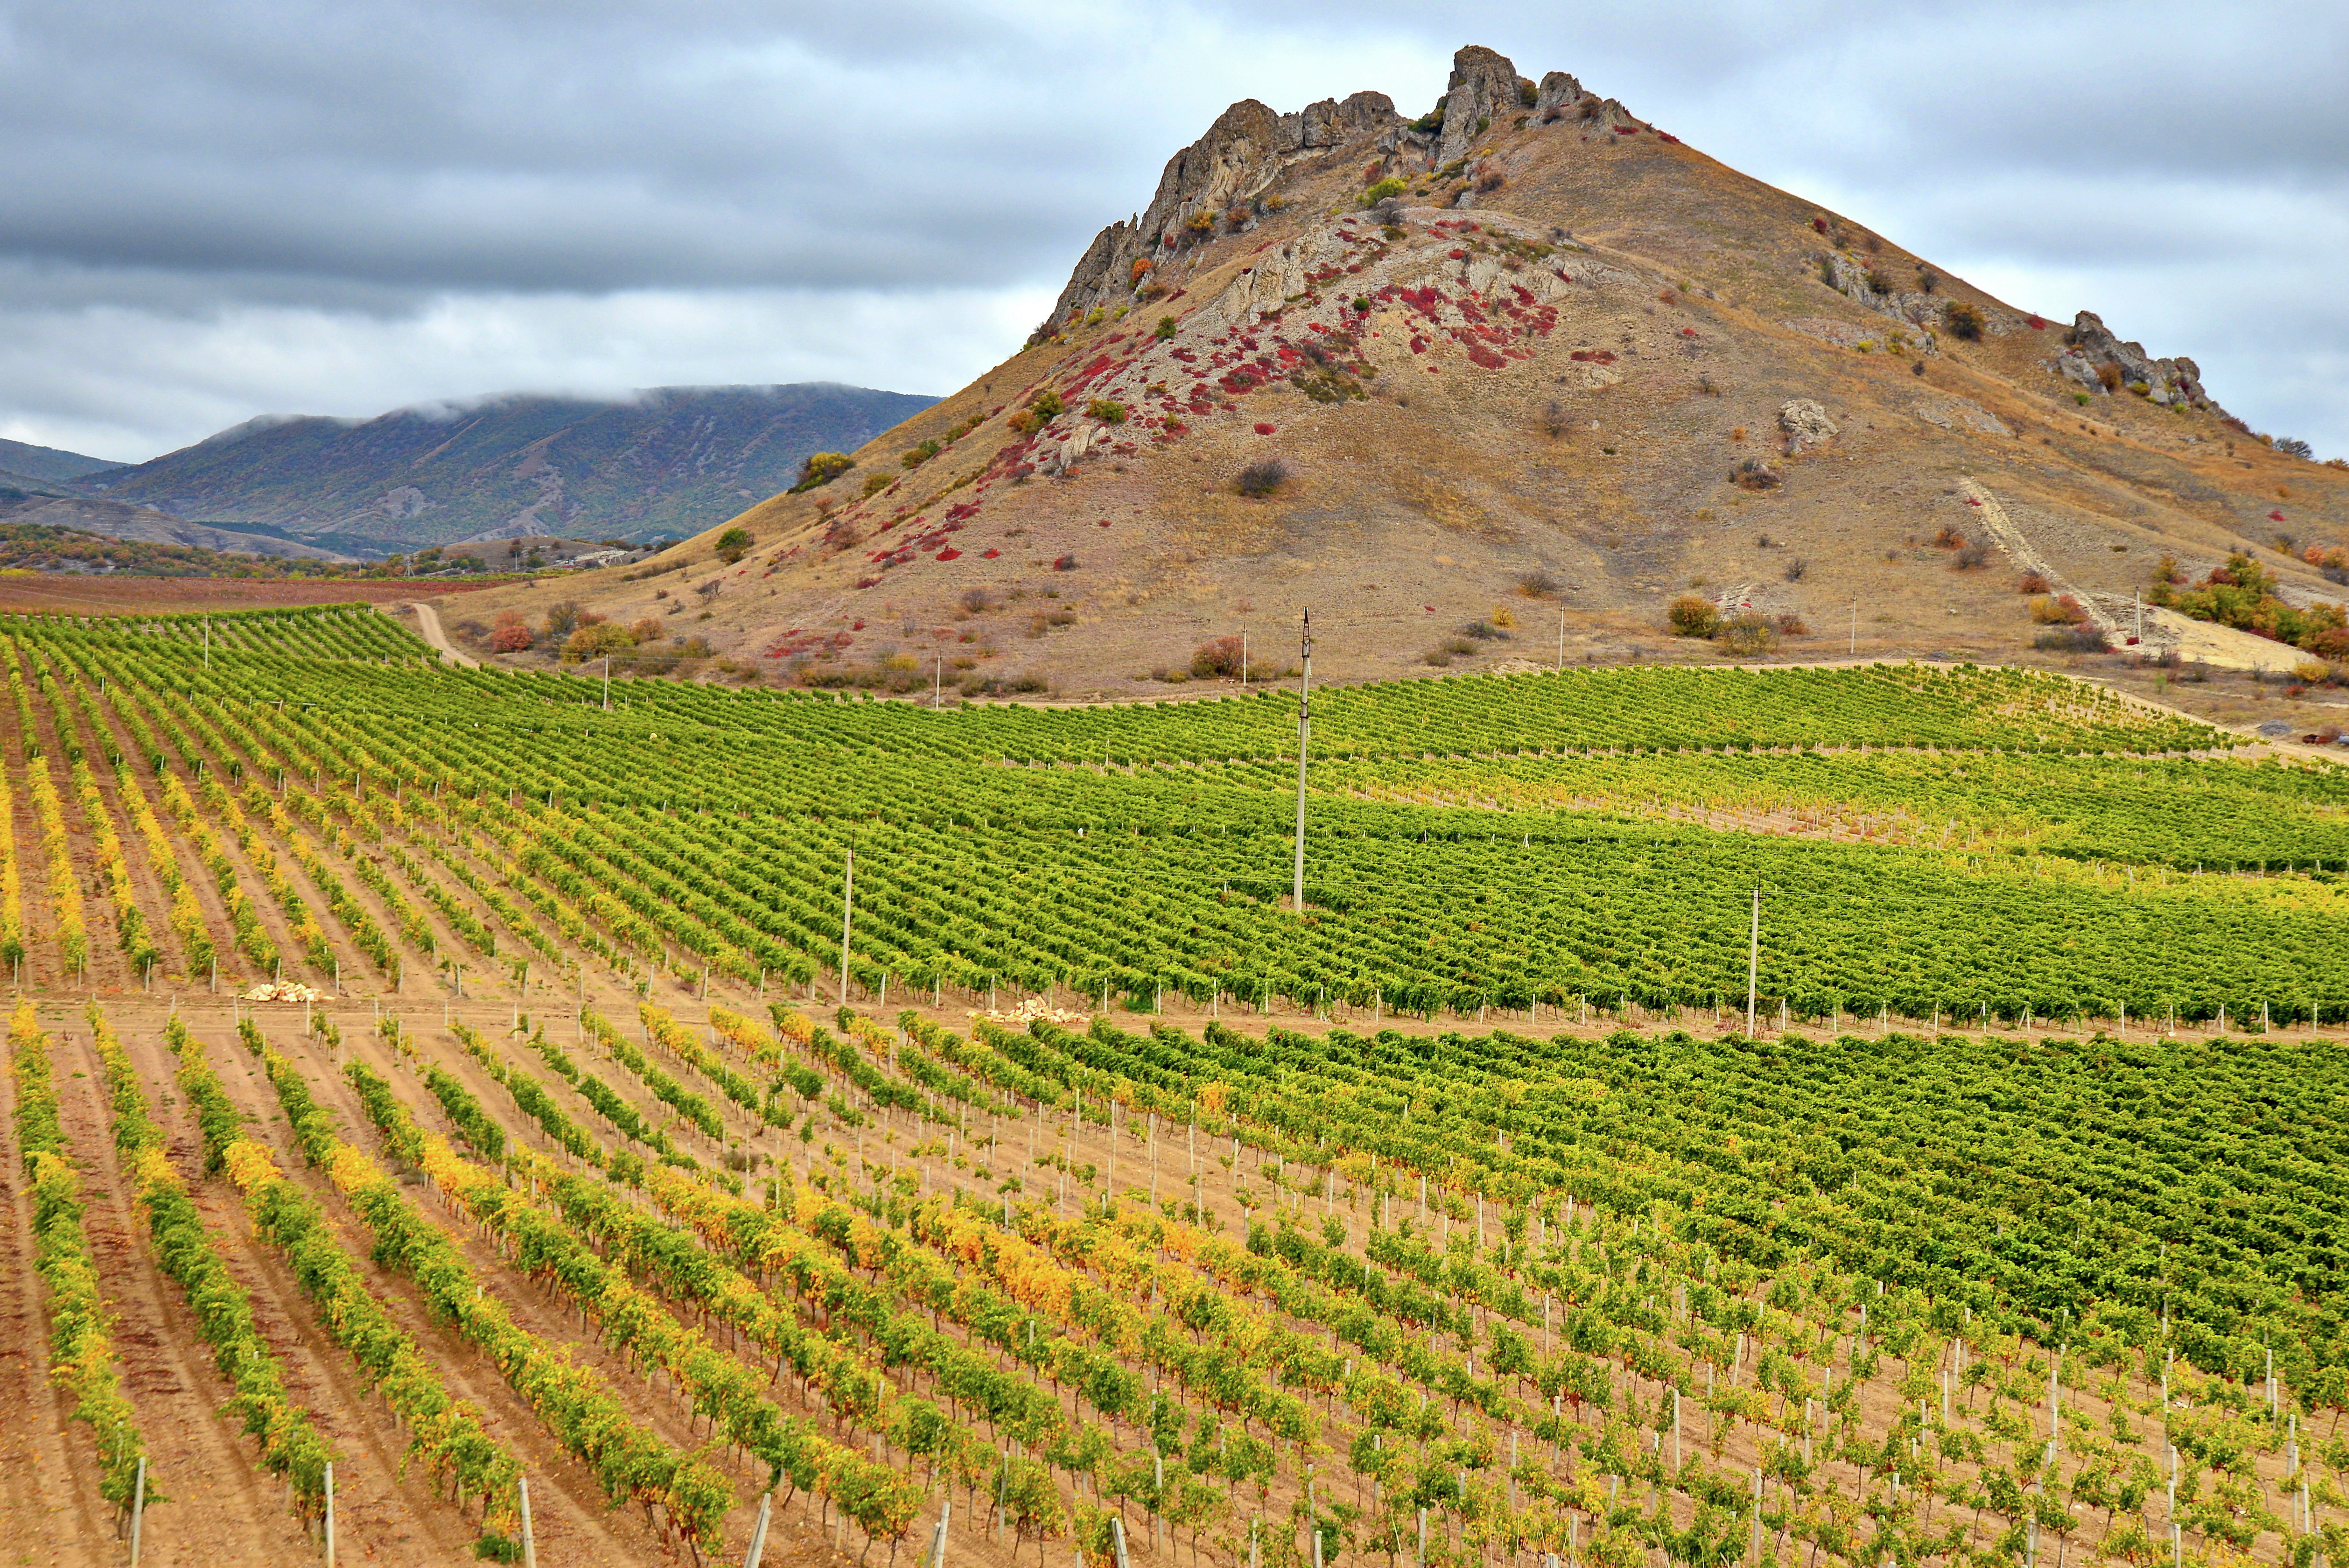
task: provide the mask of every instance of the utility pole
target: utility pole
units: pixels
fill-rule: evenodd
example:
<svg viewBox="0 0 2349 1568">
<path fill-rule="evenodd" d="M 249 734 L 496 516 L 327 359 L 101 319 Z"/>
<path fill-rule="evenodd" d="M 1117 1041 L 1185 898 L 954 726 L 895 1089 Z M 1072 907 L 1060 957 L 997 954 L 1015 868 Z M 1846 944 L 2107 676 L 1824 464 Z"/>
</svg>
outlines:
<svg viewBox="0 0 2349 1568">
<path fill-rule="evenodd" d="M 1247 632 L 1244 629 L 1241 635 L 1243 649 L 1243 684 L 1244 690 L 1249 683 L 1249 676 Z"/>
<path fill-rule="evenodd" d="M 1556 669 L 1556 672 L 1562 672 L 1563 658 L 1563 644 L 1566 629 L 1566 612 L 1561 608 L 1559 615 L 1559 622 Z"/>
<path fill-rule="evenodd" d="M 209 616 L 202 618 L 203 649 L 203 668 L 209 671 Z"/>
<path fill-rule="evenodd" d="M 1753 893 L 1752 926 L 1749 950 L 1749 989 L 1745 1034 L 1749 1040 L 1754 1037 L 1756 1021 L 1758 970 L 1759 890 L 1757 887 Z"/>
<path fill-rule="evenodd" d="M 1852 607 L 1849 651 L 1849 655 L 1856 658 L 1857 619 L 1857 602 L 1854 601 Z"/>
<path fill-rule="evenodd" d="M 846 851 L 843 888 L 843 908 L 840 979 L 840 1006 L 847 1005 L 851 922 L 853 912 L 853 850 Z"/>
<path fill-rule="evenodd" d="M 610 656 L 607 652 L 603 658 L 603 691 L 602 708 L 606 714 L 610 711 L 609 686 L 610 672 L 609 668 Z"/>
<path fill-rule="evenodd" d="M 1312 644 L 1309 607 L 1303 614 L 1301 637 L 1302 651 L 1299 714 L 1299 744 L 1293 888 L 1295 911 L 1301 916 L 1304 907 L 1307 765 L 1309 736 L 1309 689 Z"/>
<path fill-rule="evenodd" d="M 942 649 L 934 649 L 934 710 L 942 709 Z"/>
</svg>

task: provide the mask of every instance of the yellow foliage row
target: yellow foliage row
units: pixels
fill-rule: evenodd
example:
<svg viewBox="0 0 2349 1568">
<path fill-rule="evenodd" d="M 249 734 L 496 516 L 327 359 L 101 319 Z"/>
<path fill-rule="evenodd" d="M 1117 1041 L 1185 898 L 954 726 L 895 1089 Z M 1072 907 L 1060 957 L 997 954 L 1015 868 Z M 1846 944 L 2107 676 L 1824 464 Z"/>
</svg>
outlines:
<svg viewBox="0 0 2349 1568">
<path fill-rule="evenodd" d="M 709 1012 L 713 1032 L 728 1041 L 757 1065 L 771 1069 L 780 1064 L 781 1053 L 778 1042 L 770 1032 L 749 1018 L 715 1005 Z"/>
</svg>

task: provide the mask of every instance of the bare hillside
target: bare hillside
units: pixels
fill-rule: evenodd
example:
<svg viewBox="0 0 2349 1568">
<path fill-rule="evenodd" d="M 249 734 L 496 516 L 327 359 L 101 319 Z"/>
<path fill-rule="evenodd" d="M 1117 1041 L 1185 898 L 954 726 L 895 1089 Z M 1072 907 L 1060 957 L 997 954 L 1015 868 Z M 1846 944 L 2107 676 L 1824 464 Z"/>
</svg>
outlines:
<svg viewBox="0 0 2349 1568">
<path fill-rule="evenodd" d="M 1535 83 L 1489 49 L 1460 51 L 1439 119 L 1406 120 L 1377 93 L 1285 114 L 1243 101 L 1174 159 L 1138 221 L 1112 224 L 1085 251 L 1048 324 L 1011 359 L 860 449 L 838 477 L 744 511 L 750 552 L 721 562 L 717 528 L 643 568 L 483 597 L 476 613 L 540 609 L 564 592 L 623 624 L 659 616 L 671 651 L 692 634 L 743 666 L 829 682 L 893 678 L 1116 694 L 1166 693 L 1209 639 L 1247 634 L 1252 665 L 1293 659 L 1297 610 L 1314 611 L 1317 673 L 1350 679 L 1557 659 L 1729 656 L 1669 632 L 1667 606 L 1688 592 L 1769 619 L 1778 659 L 1874 653 L 2013 656 L 2038 631 L 2019 586 L 2033 572 L 2123 635 L 2137 629 L 2129 603 L 2168 553 L 2197 577 L 2237 548 L 2254 549 L 2289 600 L 2341 597 L 2302 556 L 2309 544 L 2349 538 L 2349 474 L 2275 452 L 2229 417 L 2190 358 L 2153 357 L 2088 313 L 2054 320 L 1990 296 L 1864 225 L 1733 171 L 1557 71 Z"/>
</svg>

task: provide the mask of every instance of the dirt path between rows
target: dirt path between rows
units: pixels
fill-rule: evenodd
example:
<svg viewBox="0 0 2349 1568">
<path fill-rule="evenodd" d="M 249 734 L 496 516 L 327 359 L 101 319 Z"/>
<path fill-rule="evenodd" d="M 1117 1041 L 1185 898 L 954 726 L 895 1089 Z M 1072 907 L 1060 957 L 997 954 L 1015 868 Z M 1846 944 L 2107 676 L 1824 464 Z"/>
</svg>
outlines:
<svg viewBox="0 0 2349 1568">
<path fill-rule="evenodd" d="M 258 1469 L 249 1440 L 219 1412 L 228 1395 L 179 1286 L 161 1276 L 144 1243 L 133 1193 L 115 1158 L 109 1110 L 85 1023 L 51 1023 L 62 1125 L 82 1172 L 85 1232 L 106 1293 L 116 1313 L 115 1341 L 123 1380 L 148 1445 L 150 1486 L 170 1501 L 150 1508 L 143 1524 L 141 1563 L 202 1568 L 220 1562 L 285 1562 L 310 1551 L 303 1526 L 286 1508 L 283 1485 Z"/>
<path fill-rule="evenodd" d="M 6 1112 L 5 1149 L 0 1149 L 0 1204 L 5 1207 L 6 1241 L 0 1248 L 0 1408 L 9 1413 L 0 1423 L 0 1552 L 12 1552 L 11 1561 L 29 1562 L 35 1546 L 49 1552 L 53 1562 L 111 1563 L 117 1552 L 110 1508 L 99 1496 L 100 1471 L 89 1428 L 71 1422 L 71 1401 L 50 1382 L 46 1286 L 34 1269 L 32 1201 L 16 1146 L 17 1085 L 12 1073 L 0 1072 L 0 1099 Z"/>
</svg>

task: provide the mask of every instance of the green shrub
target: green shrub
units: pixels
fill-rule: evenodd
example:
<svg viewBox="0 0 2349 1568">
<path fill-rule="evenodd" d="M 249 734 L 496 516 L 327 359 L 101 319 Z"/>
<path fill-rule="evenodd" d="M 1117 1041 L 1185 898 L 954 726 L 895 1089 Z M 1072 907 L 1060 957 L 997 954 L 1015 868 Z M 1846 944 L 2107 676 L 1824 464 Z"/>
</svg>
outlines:
<svg viewBox="0 0 2349 1568">
<path fill-rule="evenodd" d="M 727 528 L 715 542 L 715 550 L 719 558 L 730 565 L 737 563 L 750 551 L 755 542 L 753 535 L 745 528 L 739 525 Z"/>
<path fill-rule="evenodd" d="M 1110 425 L 1124 424 L 1129 415 L 1125 406 L 1112 400 L 1094 399 L 1089 401 L 1085 410 L 1087 417 Z"/>
<path fill-rule="evenodd" d="M 1725 649 L 1741 656 L 1767 652 L 1776 645 L 1778 628 L 1766 617 L 1755 612 L 1744 611 L 1724 620 L 1714 635 Z"/>
<path fill-rule="evenodd" d="M 1978 341 L 1983 335 L 1983 319 L 1979 310 L 1969 303 L 1951 301 L 1946 304 L 1943 310 L 1944 324 L 1954 336 L 1968 341 Z"/>
<path fill-rule="evenodd" d="M 1039 420 L 1049 421 L 1063 411 L 1064 405 L 1059 394 L 1054 389 L 1045 389 L 1030 400 L 1028 408 Z"/>
<path fill-rule="evenodd" d="M 1174 317 L 1170 315 L 1161 317 L 1153 333 L 1155 337 L 1162 340 L 1173 338 L 1175 335 L 1177 324 Z"/>
<path fill-rule="evenodd" d="M 854 459 L 844 452 L 813 452 L 803 460 L 797 483 L 792 488 L 791 493 L 797 493 L 825 484 L 854 466 Z"/>
<path fill-rule="evenodd" d="M 1674 634 L 1682 637 L 1709 638 L 1720 628 L 1722 617 L 1712 601 L 1699 595 L 1688 594 L 1675 598 L 1668 607 L 1668 618 Z"/>
<path fill-rule="evenodd" d="M 1365 188 L 1360 198 L 1360 205 L 1369 207 L 1387 199 L 1400 197 L 1408 190 L 1405 181 L 1390 175 Z"/>
<path fill-rule="evenodd" d="M 943 447 L 936 439 L 926 439 L 907 451 L 901 457 L 902 465 L 909 471 L 916 468 L 932 457 L 936 456 Z"/>
</svg>

